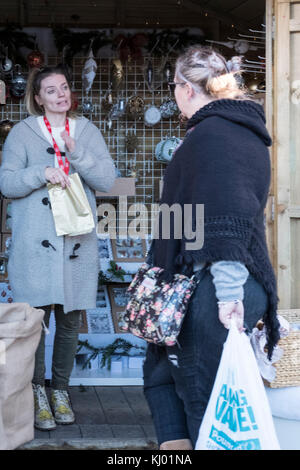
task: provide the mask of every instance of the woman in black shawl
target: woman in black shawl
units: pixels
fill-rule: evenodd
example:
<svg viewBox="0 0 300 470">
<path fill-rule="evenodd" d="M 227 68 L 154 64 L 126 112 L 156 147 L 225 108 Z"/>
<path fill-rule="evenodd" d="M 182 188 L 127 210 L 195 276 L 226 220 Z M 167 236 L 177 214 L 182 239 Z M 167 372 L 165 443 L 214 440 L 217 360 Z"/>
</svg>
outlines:
<svg viewBox="0 0 300 470">
<path fill-rule="evenodd" d="M 144 369 L 144 391 L 151 410 L 159 444 L 161 450 L 182 449 L 192 449 L 195 444 L 200 426 L 212 389 L 231 319 L 235 317 L 240 331 L 251 332 L 259 319 L 264 319 L 267 333 L 269 359 L 279 338 L 279 325 L 276 314 L 277 304 L 276 281 L 267 250 L 264 223 L 264 209 L 267 201 L 271 172 L 268 148 L 272 142 L 266 129 L 263 107 L 249 99 L 239 87 L 235 75 L 240 66 L 240 58 L 233 58 L 229 61 L 211 49 L 200 46 L 193 46 L 177 59 L 173 85 L 178 106 L 181 112 L 187 119 L 187 134 L 182 144 L 176 151 L 165 173 L 161 204 L 181 204 L 204 205 L 204 244 L 191 250 L 189 244 L 195 242 L 196 238 L 188 240 L 184 237 L 179 240 L 174 236 L 167 240 L 160 237 L 153 242 L 151 253 L 153 265 L 163 267 L 166 277 L 180 271 L 189 275 L 201 268 L 206 271 L 193 296 L 178 340 L 179 346 L 162 347 L 149 344 Z M 197 225 L 195 215 L 192 224 L 194 230 Z"/>
</svg>

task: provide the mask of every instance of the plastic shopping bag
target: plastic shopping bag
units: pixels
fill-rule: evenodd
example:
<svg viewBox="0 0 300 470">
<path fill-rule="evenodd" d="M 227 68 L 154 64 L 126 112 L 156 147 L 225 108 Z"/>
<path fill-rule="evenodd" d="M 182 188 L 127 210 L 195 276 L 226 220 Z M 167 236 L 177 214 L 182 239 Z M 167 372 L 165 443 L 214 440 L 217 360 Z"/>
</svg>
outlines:
<svg viewBox="0 0 300 470">
<path fill-rule="evenodd" d="M 252 348 L 249 340 L 245 333 L 239 333 L 234 322 L 232 322 L 222 355 L 211 396 L 200 428 L 195 450 L 280 450 L 272 418 L 270 407 Z"/>
</svg>

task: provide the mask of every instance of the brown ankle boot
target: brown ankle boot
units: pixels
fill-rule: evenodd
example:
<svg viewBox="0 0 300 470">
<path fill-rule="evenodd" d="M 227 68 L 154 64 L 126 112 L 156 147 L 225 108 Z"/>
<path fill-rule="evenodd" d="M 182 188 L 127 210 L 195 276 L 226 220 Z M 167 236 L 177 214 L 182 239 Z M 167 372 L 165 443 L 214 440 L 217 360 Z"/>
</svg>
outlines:
<svg viewBox="0 0 300 470">
<path fill-rule="evenodd" d="M 192 444 L 190 440 L 188 439 L 178 439 L 180 440 L 175 440 L 163 442 L 160 446 L 159 450 L 193 450 Z"/>
</svg>

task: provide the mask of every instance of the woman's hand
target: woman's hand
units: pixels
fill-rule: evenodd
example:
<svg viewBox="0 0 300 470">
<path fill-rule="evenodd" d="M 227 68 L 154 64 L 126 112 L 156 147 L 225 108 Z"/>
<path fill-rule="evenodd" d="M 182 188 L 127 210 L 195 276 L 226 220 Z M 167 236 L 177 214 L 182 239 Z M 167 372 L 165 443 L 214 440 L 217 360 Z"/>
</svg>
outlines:
<svg viewBox="0 0 300 470">
<path fill-rule="evenodd" d="M 219 321 L 223 324 L 225 328 L 230 329 L 231 319 L 235 319 L 237 327 L 240 333 L 245 330 L 243 326 L 244 320 L 244 309 L 243 302 L 239 300 L 240 301 L 224 302 L 218 302 L 219 310 Z"/>
<path fill-rule="evenodd" d="M 61 134 L 61 136 L 65 143 L 68 151 L 71 153 L 73 153 L 75 150 L 75 140 L 71 137 L 68 134 L 66 130 L 64 130 Z"/>
<path fill-rule="evenodd" d="M 59 168 L 47 167 L 45 171 L 45 179 L 53 184 L 61 184 L 62 188 L 65 188 L 71 184 L 69 179 L 65 172 L 63 170 Z"/>
</svg>

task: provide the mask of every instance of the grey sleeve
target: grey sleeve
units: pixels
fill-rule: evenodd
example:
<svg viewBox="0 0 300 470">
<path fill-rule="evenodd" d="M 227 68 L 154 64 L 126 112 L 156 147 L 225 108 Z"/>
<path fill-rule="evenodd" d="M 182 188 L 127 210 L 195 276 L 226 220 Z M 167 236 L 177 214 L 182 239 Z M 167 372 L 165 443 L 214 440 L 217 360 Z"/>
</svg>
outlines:
<svg viewBox="0 0 300 470">
<path fill-rule="evenodd" d="M 70 162 L 79 174 L 91 188 L 97 191 L 109 191 L 115 181 L 116 173 L 113 161 L 109 153 L 105 142 L 99 129 L 92 124 L 89 124 L 90 128 L 88 141 L 86 145 L 76 141 L 75 151 L 68 155 Z"/>
<path fill-rule="evenodd" d="M 0 170 L 0 190 L 3 195 L 8 198 L 14 198 L 25 197 L 33 191 L 43 186 L 47 183 L 45 176 L 45 170 L 47 166 L 39 164 L 27 167 L 27 158 L 25 144 L 18 138 L 17 125 L 10 132 L 6 140 L 3 148 L 2 163 Z"/>
<path fill-rule="evenodd" d="M 213 282 L 215 286 L 216 290 L 216 296 L 219 301 L 226 302 L 226 301 L 243 300 L 244 296 L 244 291 L 243 286 L 247 280 L 249 273 L 247 269 L 243 264 L 239 262 L 227 261 L 219 261 L 221 262 L 216 262 L 211 265 L 210 270 L 213 277 Z"/>
</svg>

